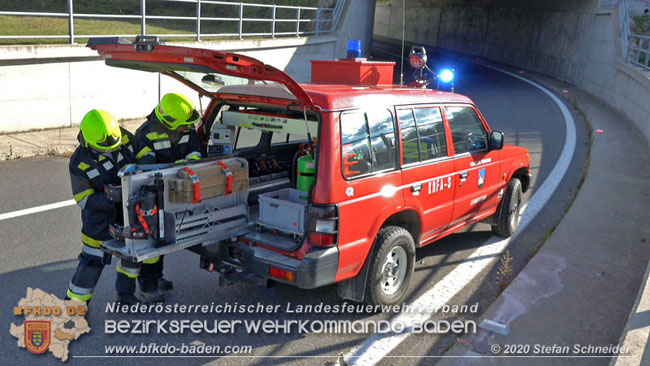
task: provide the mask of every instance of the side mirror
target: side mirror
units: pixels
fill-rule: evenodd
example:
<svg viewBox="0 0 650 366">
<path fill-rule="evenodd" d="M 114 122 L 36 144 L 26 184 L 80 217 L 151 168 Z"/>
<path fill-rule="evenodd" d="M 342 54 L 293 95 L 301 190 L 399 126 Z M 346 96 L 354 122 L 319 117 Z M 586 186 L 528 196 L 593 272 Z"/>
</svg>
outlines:
<svg viewBox="0 0 650 366">
<path fill-rule="evenodd" d="M 500 150 L 503 148 L 504 144 L 504 133 L 500 131 L 496 130 L 493 130 L 490 134 L 489 145 L 489 149 L 492 150 Z"/>
</svg>

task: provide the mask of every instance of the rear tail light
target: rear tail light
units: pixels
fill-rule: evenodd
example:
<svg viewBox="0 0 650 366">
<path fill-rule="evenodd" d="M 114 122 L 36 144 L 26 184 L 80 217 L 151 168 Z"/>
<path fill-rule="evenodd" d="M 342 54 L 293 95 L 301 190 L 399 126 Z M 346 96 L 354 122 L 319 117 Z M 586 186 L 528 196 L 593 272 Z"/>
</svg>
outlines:
<svg viewBox="0 0 650 366">
<path fill-rule="evenodd" d="M 272 277 L 292 282 L 294 281 L 294 273 L 290 271 L 280 269 L 275 267 L 269 266 L 269 275 Z"/>
<path fill-rule="evenodd" d="M 312 204 L 309 208 L 309 243 L 318 246 L 331 246 L 337 244 L 338 224 L 338 207 L 335 205 L 318 205 Z"/>
<path fill-rule="evenodd" d="M 335 244 L 336 244 L 336 234 L 326 234 L 310 233 L 309 236 L 309 243 L 313 245 L 320 246 L 331 246 Z"/>
</svg>

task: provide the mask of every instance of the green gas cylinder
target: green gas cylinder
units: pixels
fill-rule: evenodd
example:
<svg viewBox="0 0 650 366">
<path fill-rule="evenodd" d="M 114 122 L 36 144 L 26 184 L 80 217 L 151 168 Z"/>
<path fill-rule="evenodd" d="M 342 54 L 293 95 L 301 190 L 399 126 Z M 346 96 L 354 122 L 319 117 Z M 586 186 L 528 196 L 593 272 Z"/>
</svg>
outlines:
<svg viewBox="0 0 650 366">
<path fill-rule="evenodd" d="M 315 164 L 313 160 L 313 156 L 309 154 L 298 158 L 297 190 L 305 192 L 308 192 L 315 179 Z"/>
</svg>

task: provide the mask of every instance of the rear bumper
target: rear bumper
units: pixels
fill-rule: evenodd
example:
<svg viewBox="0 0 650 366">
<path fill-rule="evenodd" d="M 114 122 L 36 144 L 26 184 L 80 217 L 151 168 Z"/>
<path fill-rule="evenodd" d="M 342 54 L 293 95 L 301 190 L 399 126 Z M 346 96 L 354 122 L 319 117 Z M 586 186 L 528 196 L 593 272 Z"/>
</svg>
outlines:
<svg viewBox="0 0 650 366">
<path fill-rule="evenodd" d="M 215 244 L 221 246 L 217 253 L 207 247 L 203 257 L 210 262 L 217 260 L 222 264 L 231 265 L 244 274 L 272 280 L 305 289 L 310 289 L 328 285 L 334 283 L 336 274 L 338 268 L 339 252 L 337 247 L 321 248 L 311 248 L 302 261 L 268 249 L 240 242 Z M 293 272 L 293 281 L 278 278 L 270 276 L 270 267 Z"/>
</svg>

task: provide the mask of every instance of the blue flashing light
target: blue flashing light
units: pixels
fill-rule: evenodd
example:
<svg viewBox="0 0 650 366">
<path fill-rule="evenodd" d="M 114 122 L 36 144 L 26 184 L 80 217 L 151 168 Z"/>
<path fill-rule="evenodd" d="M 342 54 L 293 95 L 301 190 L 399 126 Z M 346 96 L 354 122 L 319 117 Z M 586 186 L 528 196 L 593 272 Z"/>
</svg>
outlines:
<svg viewBox="0 0 650 366">
<path fill-rule="evenodd" d="M 361 58 L 362 56 L 362 45 L 361 40 L 348 40 L 347 43 L 347 48 L 346 57 L 349 58 Z"/>
<path fill-rule="evenodd" d="M 446 83 L 447 83 L 451 82 L 454 78 L 454 74 L 452 70 L 448 69 L 444 69 L 440 71 L 438 76 L 441 82 Z"/>
</svg>

